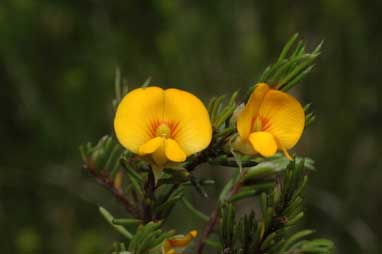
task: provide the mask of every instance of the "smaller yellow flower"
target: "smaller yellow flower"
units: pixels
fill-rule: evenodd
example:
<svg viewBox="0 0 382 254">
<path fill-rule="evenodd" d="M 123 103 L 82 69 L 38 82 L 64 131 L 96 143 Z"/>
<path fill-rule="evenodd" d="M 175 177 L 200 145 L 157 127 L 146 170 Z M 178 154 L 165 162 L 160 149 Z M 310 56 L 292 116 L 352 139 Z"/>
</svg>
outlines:
<svg viewBox="0 0 382 254">
<path fill-rule="evenodd" d="M 234 148 L 239 151 L 246 154 L 254 154 L 258 153 L 265 157 L 269 157 L 275 154 L 277 150 L 282 150 L 288 159 L 292 159 L 287 150 L 290 149 L 297 143 L 301 136 L 304 128 L 305 118 L 304 111 L 300 103 L 293 97 L 283 92 L 270 88 L 266 83 L 258 83 L 249 100 L 242 111 L 239 115 L 237 121 L 237 127 L 239 136 L 234 143 Z"/>
<path fill-rule="evenodd" d="M 212 129 L 207 109 L 199 99 L 190 93 L 176 89 L 168 89 L 164 90 L 158 87 L 148 87 L 146 88 L 138 88 L 128 93 L 122 100 L 117 109 L 114 122 L 115 133 L 119 141 L 125 148 L 134 153 L 151 158 L 154 171 L 157 177 L 167 162 L 181 162 L 185 161 L 187 157 L 204 149 L 209 145 L 212 137 Z"/>
<path fill-rule="evenodd" d="M 182 253 L 177 251 L 183 251 L 191 242 L 197 235 L 197 230 L 193 230 L 188 233 L 189 234 L 183 235 L 178 235 L 172 238 L 168 239 L 163 242 L 162 249 L 162 254 L 179 254 Z"/>
</svg>

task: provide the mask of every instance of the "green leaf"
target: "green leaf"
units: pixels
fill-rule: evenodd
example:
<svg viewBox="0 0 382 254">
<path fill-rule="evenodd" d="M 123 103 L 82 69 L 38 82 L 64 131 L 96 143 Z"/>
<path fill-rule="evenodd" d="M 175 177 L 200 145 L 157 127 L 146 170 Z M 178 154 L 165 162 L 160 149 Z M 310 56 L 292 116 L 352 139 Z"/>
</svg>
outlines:
<svg viewBox="0 0 382 254">
<path fill-rule="evenodd" d="M 119 103 L 120 102 L 122 98 L 121 89 L 121 72 L 119 67 L 116 67 L 115 72 L 115 98 L 117 103 Z"/>
<path fill-rule="evenodd" d="M 122 219 L 113 219 L 112 222 L 113 224 L 118 225 L 131 225 L 140 224 L 144 221 L 138 219 L 130 218 L 126 218 Z"/>
<path fill-rule="evenodd" d="M 297 43 L 298 34 L 294 34 L 290 39 L 285 45 L 282 50 L 276 62 L 268 66 L 259 78 L 259 82 L 264 82 L 276 87 L 278 89 L 285 91 L 289 90 L 302 80 L 309 73 L 310 73 L 314 65 L 314 62 L 319 55 L 323 42 L 320 42 L 314 50 L 310 53 L 306 52 L 304 42 L 300 39 Z M 249 90 L 247 97 L 248 98 L 250 93 L 253 91 L 254 87 L 253 85 Z M 292 50 L 293 46 L 294 48 L 293 52 Z"/>
<path fill-rule="evenodd" d="M 311 230 L 302 230 L 304 231 L 300 231 L 294 234 L 286 240 L 281 249 L 281 252 L 288 250 L 290 246 L 302 238 L 306 237 L 307 236 L 312 234 L 314 232 Z"/>
<path fill-rule="evenodd" d="M 244 168 L 246 171 L 244 178 L 246 180 L 255 180 L 261 178 L 272 176 L 273 176 L 285 170 L 289 164 L 291 162 L 286 158 L 283 156 L 277 155 L 264 161 L 255 166 L 247 168 Z M 300 161 L 304 160 L 304 166 L 309 169 L 314 169 L 313 165 L 314 161 L 308 158 L 303 158 L 297 157 L 296 159 L 297 163 L 302 162 Z"/>
<path fill-rule="evenodd" d="M 187 199 L 183 197 L 182 200 L 183 203 L 186 208 L 197 217 L 206 222 L 210 221 L 209 220 L 209 216 L 206 215 L 200 211 L 195 208 Z"/>
<path fill-rule="evenodd" d="M 135 254 L 139 254 L 158 253 L 152 250 L 158 249 L 160 254 L 161 243 L 162 244 L 164 240 L 170 238 L 175 234 L 175 230 L 163 231 L 160 228 L 162 224 L 161 222 L 150 222 L 145 225 L 139 226 L 135 235 L 131 240 L 129 245 L 128 250 Z"/>
<path fill-rule="evenodd" d="M 114 219 L 110 212 L 109 212 L 104 208 L 100 206 L 99 207 L 99 211 L 101 214 L 110 225 L 118 232 L 124 236 L 128 239 L 132 239 L 132 235 L 127 229 L 122 226 L 118 225 L 115 225 L 113 222 Z"/>
<path fill-rule="evenodd" d="M 257 195 L 264 191 L 268 191 L 274 188 L 274 182 L 269 182 L 267 183 L 253 185 L 241 188 L 240 192 L 234 195 L 230 198 L 230 202 L 235 202 L 241 200 L 245 198 L 252 197 Z"/>
<path fill-rule="evenodd" d="M 290 49 L 295 42 L 299 35 L 298 33 L 295 33 L 289 40 L 285 45 L 282 50 L 278 59 L 278 63 L 279 62 L 284 59 L 287 55 Z"/>
<path fill-rule="evenodd" d="M 143 88 L 145 88 L 149 86 L 151 82 L 151 79 L 153 78 L 149 77 L 148 77 L 141 86 Z"/>
</svg>

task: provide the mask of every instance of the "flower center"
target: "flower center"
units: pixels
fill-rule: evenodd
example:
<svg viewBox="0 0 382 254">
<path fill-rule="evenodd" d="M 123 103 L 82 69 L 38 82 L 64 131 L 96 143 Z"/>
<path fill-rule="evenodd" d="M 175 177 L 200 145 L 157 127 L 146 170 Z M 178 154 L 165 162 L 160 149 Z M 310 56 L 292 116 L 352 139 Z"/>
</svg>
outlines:
<svg viewBox="0 0 382 254">
<path fill-rule="evenodd" d="M 254 119 L 253 124 L 252 131 L 265 131 L 270 128 L 271 125 L 269 120 L 266 118 L 262 116 L 258 116 Z"/>
<path fill-rule="evenodd" d="M 162 123 L 157 127 L 156 132 L 156 136 L 162 137 L 164 138 L 168 138 L 170 136 L 171 132 L 171 130 L 169 126 L 165 123 Z"/>
</svg>

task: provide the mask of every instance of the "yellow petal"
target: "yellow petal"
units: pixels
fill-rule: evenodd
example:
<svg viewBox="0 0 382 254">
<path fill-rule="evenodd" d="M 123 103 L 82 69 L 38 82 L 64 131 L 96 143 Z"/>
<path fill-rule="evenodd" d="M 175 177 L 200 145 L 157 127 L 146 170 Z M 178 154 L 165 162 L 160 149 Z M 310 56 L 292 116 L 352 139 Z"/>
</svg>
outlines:
<svg viewBox="0 0 382 254">
<path fill-rule="evenodd" d="M 196 97 L 190 93 L 176 89 L 169 89 L 165 91 L 165 102 L 164 117 L 166 122 L 172 122 L 176 124 L 175 133 L 172 133 L 171 138 L 175 140 L 186 154 L 188 156 L 204 149 L 208 146 L 211 141 L 212 135 L 212 129 L 208 112 L 203 103 Z"/>
<path fill-rule="evenodd" d="M 138 155 L 144 155 L 153 153 L 162 145 L 164 141 L 163 138 L 159 137 L 158 137 L 151 139 L 139 147 Z"/>
<path fill-rule="evenodd" d="M 269 157 L 275 154 L 277 150 L 277 144 L 272 134 L 268 132 L 260 131 L 259 132 L 255 132 L 251 134 L 250 133 L 249 140 L 255 151 L 256 151 L 265 157 Z"/>
<path fill-rule="evenodd" d="M 252 129 L 253 119 L 256 116 L 259 109 L 263 101 L 263 99 L 269 90 L 269 86 L 267 84 L 263 83 L 258 83 L 260 84 L 257 84 L 255 89 L 251 95 L 250 98 L 245 106 L 245 107 L 238 117 L 237 122 L 237 126 L 238 132 L 241 138 L 243 139 L 247 139 L 250 134 Z"/>
<path fill-rule="evenodd" d="M 186 160 L 186 154 L 175 140 L 171 139 L 166 139 L 165 142 L 165 151 L 166 157 L 170 160 L 174 162 L 182 162 Z"/>
<path fill-rule="evenodd" d="M 281 144 L 280 147 L 281 145 L 281 150 L 282 150 L 285 156 L 288 160 L 293 160 L 293 159 L 285 148 L 285 146 L 284 148 Z"/>
<path fill-rule="evenodd" d="M 175 250 L 172 249 L 172 247 L 168 241 L 169 240 L 165 240 L 162 245 L 162 254 L 167 254 L 176 253 Z"/>
<path fill-rule="evenodd" d="M 193 239 L 197 236 L 197 230 L 193 230 L 188 233 L 189 234 L 183 235 L 178 235 L 164 241 L 162 247 L 162 253 L 165 254 L 174 254 L 179 253 L 175 250 L 181 251 L 188 246 Z"/>
<path fill-rule="evenodd" d="M 150 128 L 153 121 L 157 121 L 163 117 L 164 107 L 164 90 L 158 87 L 148 87 L 146 88 L 138 88 L 128 93 L 122 100 L 117 109 L 114 121 L 114 127 L 116 135 L 120 143 L 127 149 L 135 153 L 138 153 L 139 147 L 154 137 Z"/>
<path fill-rule="evenodd" d="M 184 236 L 175 237 L 167 240 L 169 243 L 171 247 L 179 248 L 180 247 L 185 247 L 190 244 L 193 239 L 197 236 L 197 231 L 195 230 L 193 230 Z"/>
<path fill-rule="evenodd" d="M 265 131 L 272 133 L 277 141 L 279 149 L 289 149 L 293 147 L 301 137 L 304 128 L 305 118 L 304 111 L 300 103 L 293 97 L 287 94 L 277 90 L 270 90 L 265 96 L 258 114 L 259 117 L 267 120 L 267 127 Z"/>
</svg>

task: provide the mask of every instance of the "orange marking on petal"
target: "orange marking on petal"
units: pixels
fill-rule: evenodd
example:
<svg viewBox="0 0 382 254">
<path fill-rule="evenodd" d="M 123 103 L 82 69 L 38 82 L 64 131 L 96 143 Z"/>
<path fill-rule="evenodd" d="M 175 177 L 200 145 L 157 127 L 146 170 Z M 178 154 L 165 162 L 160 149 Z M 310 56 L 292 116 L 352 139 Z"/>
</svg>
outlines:
<svg viewBox="0 0 382 254">
<path fill-rule="evenodd" d="M 267 118 L 263 116 L 259 115 L 255 117 L 252 122 L 252 132 L 255 131 L 264 131 L 268 130 L 271 126 L 271 121 Z"/>
<path fill-rule="evenodd" d="M 271 127 L 271 123 L 270 120 L 262 116 L 259 116 L 261 121 L 262 129 L 262 131 L 265 131 Z"/>
<path fill-rule="evenodd" d="M 151 138 L 157 137 L 156 136 L 156 131 L 159 125 L 160 125 L 160 121 L 156 119 L 154 120 L 152 120 L 149 124 L 148 131 Z"/>
<path fill-rule="evenodd" d="M 180 131 L 179 122 L 177 122 L 172 125 L 172 129 L 171 129 L 172 131 L 171 138 L 175 138 L 179 132 Z"/>
<path fill-rule="evenodd" d="M 155 119 L 150 122 L 148 129 L 148 134 L 149 134 L 151 138 L 157 137 L 158 136 L 157 131 L 160 126 L 165 125 L 170 129 L 170 134 L 165 138 L 174 138 L 178 133 L 180 129 L 179 126 L 179 122 L 171 121 L 166 121 Z"/>
</svg>

